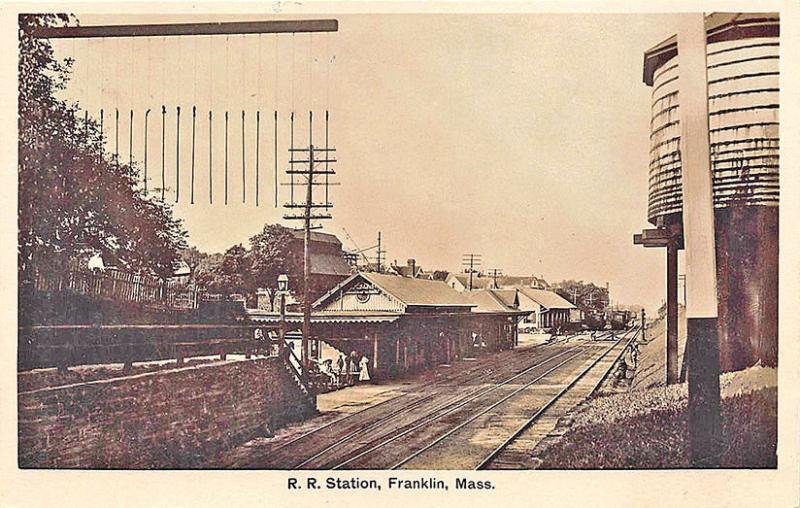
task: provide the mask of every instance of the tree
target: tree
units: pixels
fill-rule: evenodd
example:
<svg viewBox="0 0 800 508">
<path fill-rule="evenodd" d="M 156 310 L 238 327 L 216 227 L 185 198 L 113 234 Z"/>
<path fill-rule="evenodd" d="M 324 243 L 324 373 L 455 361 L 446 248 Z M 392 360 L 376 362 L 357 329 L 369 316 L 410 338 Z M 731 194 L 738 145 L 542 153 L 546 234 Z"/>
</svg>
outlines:
<svg viewBox="0 0 800 508">
<path fill-rule="evenodd" d="M 138 188 L 138 171 L 135 166 L 123 164 L 104 152 L 102 134 L 95 120 L 79 118 L 78 104 L 66 102 L 55 97 L 55 93 L 65 88 L 70 76 L 72 60 L 56 61 L 49 41 L 32 37 L 31 30 L 44 26 L 62 26 L 75 19 L 67 15 L 20 15 L 19 17 L 19 88 L 18 149 L 19 153 L 18 268 L 20 280 L 28 279 L 36 270 L 64 271 L 71 260 L 87 252 L 115 255 L 126 268 L 163 277 L 171 276 L 180 249 L 185 247 L 186 234 L 180 221 L 173 217 L 171 208 L 163 202 L 147 198 Z"/>
<path fill-rule="evenodd" d="M 265 289 L 269 296 L 271 305 L 274 304 L 278 276 L 282 274 L 289 275 L 289 286 L 297 294 L 302 287 L 303 281 L 303 257 L 302 244 L 296 241 L 290 229 L 278 224 L 266 224 L 261 232 L 250 238 L 251 249 L 249 253 L 251 291 L 253 295 L 258 288 Z"/>
<path fill-rule="evenodd" d="M 587 313 L 601 313 L 605 312 L 608 302 L 608 293 L 605 287 L 599 287 L 592 283 L 586 283 L 582 281 L 569 280 L 559 282 L 553 286 L 553 290 L 561 296 L 576 305 L 578 308 Z"/>
<path fill-rule="evenodd" d="M 236 293 L 247 294 L 249 272 L 248 268 L 247 251 L 240 243 L 227 249 L 225 253 L 215 259 L 215 262 L 200 274 L 200 278 L 203 285 L 208 291 L 228 295 Z"/>
</svg>

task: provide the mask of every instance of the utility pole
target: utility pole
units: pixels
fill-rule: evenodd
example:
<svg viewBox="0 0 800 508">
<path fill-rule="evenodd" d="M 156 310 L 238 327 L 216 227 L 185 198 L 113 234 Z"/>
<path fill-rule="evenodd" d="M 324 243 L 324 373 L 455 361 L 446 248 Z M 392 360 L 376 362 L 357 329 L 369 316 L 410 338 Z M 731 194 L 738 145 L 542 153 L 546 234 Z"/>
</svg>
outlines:
<svg viewBox="0 0 800 508">
<path fill-rule="evenodd" d="M 314 147 L 313 142 L 313 112 L 309 111 L 309 142 L 308 147 L 297 148 L 290 146 L 290 166 L 286 171 L 292 178 L 291 186 L 295 186 L 294 175 L 300 175 L 297 185 L 305 185 L 305 200 L 301 202 L 295 202 L 293 188 L 291 194 L 292 200 L 283 206 L 291 210 L 302 210 L 301 214 L 290 212 L 283 216 L 288 220 L 299 220 L 303 222 L 304 242 L 304 287 L 303 310 L 303 333 L 301 345 L 301 358 L 304 368 L 308 370 L 311 364 L 310 344 L 311 334 L 311 230 L 322 227 L 312 225 L 313 221 L 333 218 L 329 212 L 333 205 L 327 199 L 323 202 L 315 203 L 313 199 L 313 189 L 315 185 L 322 185 L 326 187 L 326 198 L 327 194 L 328 177 L 336 173 L 328 165 L 337 161 L 329 156 L 336 150 L 328 147 Z M 319 176 L 324 176 L 326 180 L 319 182 L 314 180 Z M 317 169 L 314 165 L 325 163 L 325 168 Z M 324 154 L 322 158 L 316 158 L 319 151 Z M 301 180 L 305 176 L 305 183 Z M 326 112 L 326 124 L 328 118 Z M 296 165 L 300 165 L 299 170 Z"/>
<path fill-rule="evenodd" d="M 493 268 L 488 270 L 488 273 L 490 273 L 493 280 L 494 287 L 498 289 L 497 279 L 498 277 L 503 275 L 502 273 L 502 269 Z"/>
<path fill-rule="evenodd" d="M 481 261 L 481 254 L 470 253 L 462 255 L 462 264 L 468 272 L 469 276 L 468 290 L 472 292 L 473 286 L 473 275 L 476 266 L 480 265 Z"/>
<path fill-rule="evenodd" d="M 382 263 L 383 255 L 386 251 L 382 249 L 381 233 L 379 230 L 377 238 L 377 245 L 376 256 L 377 272 L 379 273 L 383 273 Z"/>
<path fill-rule="evenodd" d="M 686 282 L 693 295 L 687 301 L 688 404 L 688 426 L 692 465 L 696 467 L 719 467 L 721 451 L 720 390 L 719 378 L 720 372 L 718 327 L 717 320 L 718 316 L 713 196 L 710 160 L 707 59 L 707 35 L 704 13 L 681 15 L 677 39 L 677 45 L 680 68 L 678 86 L 680 93 L 680 108 L 682 180 L 682 215 L 686 256 Z"/>
</svg>

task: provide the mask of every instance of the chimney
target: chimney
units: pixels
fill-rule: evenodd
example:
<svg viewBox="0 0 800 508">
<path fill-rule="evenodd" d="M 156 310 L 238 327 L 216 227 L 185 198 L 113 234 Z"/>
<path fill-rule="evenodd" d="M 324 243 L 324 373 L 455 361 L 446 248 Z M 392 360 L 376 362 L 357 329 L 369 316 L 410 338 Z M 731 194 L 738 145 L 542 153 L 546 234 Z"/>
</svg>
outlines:
<svg viewBox="0 0 800 508">
<path fill-rule="evenodd" d="M 412 258 L 407 260 L 407 264 L 410 269 L 410 277 L 413 278 L 415 277 L 415 269 L 416 265 L 415 263 L 415 259 Z"/>
</svg>

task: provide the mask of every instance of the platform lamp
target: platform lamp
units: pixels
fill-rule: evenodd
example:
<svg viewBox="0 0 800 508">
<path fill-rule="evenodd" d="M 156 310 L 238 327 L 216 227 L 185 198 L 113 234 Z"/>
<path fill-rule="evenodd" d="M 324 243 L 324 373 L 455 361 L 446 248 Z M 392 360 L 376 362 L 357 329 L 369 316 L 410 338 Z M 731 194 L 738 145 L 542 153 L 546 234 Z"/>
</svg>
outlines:
<svg viewBox="0 0 800 508">
<path fill-rule="evenodd" d="M 280 274 L 277 279 L 277 289 L 280 300 L 280 311 L 279 334 L 279 351 L 282 356 L 285 351 L 286 317 L 286 308 L 285 304 L 286 298 L 289 288 L 289 279 L 287 274 Z"/>
</svg>

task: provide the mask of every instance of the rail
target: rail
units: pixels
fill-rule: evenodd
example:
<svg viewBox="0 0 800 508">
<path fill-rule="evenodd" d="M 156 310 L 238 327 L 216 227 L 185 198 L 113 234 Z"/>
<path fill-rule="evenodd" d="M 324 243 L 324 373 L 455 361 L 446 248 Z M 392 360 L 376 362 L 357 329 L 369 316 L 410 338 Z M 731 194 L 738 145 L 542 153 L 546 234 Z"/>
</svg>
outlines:
<svg viewBox="0 0 800 508">
<path fill-rule="evenodd" d="M 623 341 L 625 340 L 625 335 L 622 336 L 614 344 L 582 371 L 569 383 L 518 428 L 476 466 L 475 470 L 482 470 L 498 456 L 509 444 L 515 440 L 540 418 L 542 414 L 554 404 L 600 362 L 609 353 Z M 631 337 L 625 344 L 621 351 L 614 360 L 609 368 L 610 371 L 627 349 L 630 344 L 637 336 L 639 328 L 637 327 Z M 593 388 L 592 393 L 599 387 L 599 383 Z M 607 376 L 608 370 L 602 377 L 601 381 Z"/>
<path fill-rule="evenodd" d="M 415 408 L 436 397 L 437 393 L 429 393 L 421 396 L 416 392 L 406 392 L 382 401 L 377 404 L 346 415 L 312 429 L 271 449 L 266 457 L 273 457 L 280 451 L 316 437 L 326 430 L 338 428 L 349 420 L 355 419 L 363 416 L 366 412 L 386 409 L 390 411 L 365 426 L 359 426 L 358 431 L 350 433 L 337 439 L 337 443 L 341 443 L 366 432 L 371 428 L 378 427 L 388 420 L 399 414 Z M 486 370 L 484 365 L 476 364 L 463 371 L 446 375 L 428 385 L 432 388 L 449 383 L 457 379 L 463 379 L 479 383 L 492 376 L 493 372 Z M 532 350 L 550 349 L 552 344 L 539 344 L 526 349 Z M 515 355 L 510 361 L 518 360 L 521 365 L 528 360 L 520 359 Z M 412 399 L 403 405 L 403 401 L 410 397 Z M 302 466 L 305 462 L 292 467 L 297 468 Z M 392 409 L 396 405 L 400 406 L 396 409 Z M 544 361 L 549 361 L 550 357 Z M 325 451 L 332 447 L 328 447 Z"/>
<path fill-rule="evenodd" d="M 495 384 L 488 388 L 480 388 L 462 397 L 460 396 L 450 400 L 433 411 L 416 424 L 335 466 L 333 469 L 338 469 L 401 438 L 406 435 L 433 422 L 451 414 L 463 408 L 471 401 L 495 391 L 539 367 L 578 348 L 574 347 L 548 358 L 499 383 Z M 536 382 L 578 356 L 583 352 L 578 352 L 545 372 L 523 386 L 525 388 Z M 433 446 L 451 434 L 453 429 L 421 450 L 390 468 L 396 469 L 416 456 L 423 451 Z M 467 422 L 471 421 L 500 403 L 495 403 L 490 408 L 479 413 Z M 518 393 L 521 389 L 513 391 L 512 395 Z M 501 402 L 511 397 L 505 396 Z M 461 428 L 463 424 L 456 429 Z"/>
</svg>

